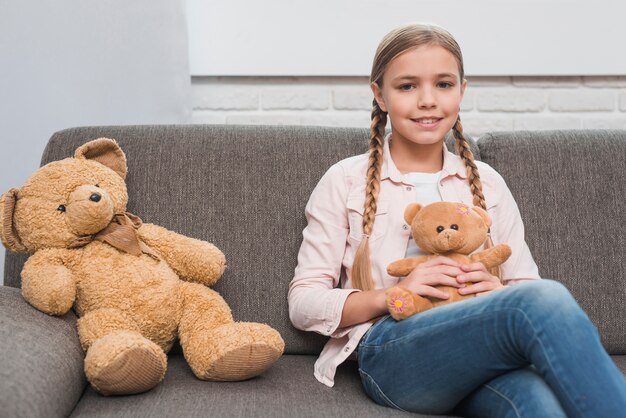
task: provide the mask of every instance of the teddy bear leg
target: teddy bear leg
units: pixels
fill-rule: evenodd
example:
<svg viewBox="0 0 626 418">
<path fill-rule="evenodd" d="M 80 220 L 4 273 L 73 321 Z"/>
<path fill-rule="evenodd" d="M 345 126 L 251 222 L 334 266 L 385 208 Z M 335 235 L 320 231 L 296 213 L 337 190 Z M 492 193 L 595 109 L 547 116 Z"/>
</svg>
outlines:
<svg viewBox="0 0 626 418">
<path fill-rule="evenodd" d="M 432 303 L 429 299 L 413 293 L 406 289 L 399 286 L 394 286 L 386 291 L 386 298 L 388 310 L 391 316 L 397 321 L 405 319 L 415 314 L 429 309 L 433 307 Z"/>
<path fill-rule="evenodd" d="M 204 286 L 186 282 L 183 287 L 184 297 L 184 306 L 179 328 L 179 336 L 185 357 L 194 373 L 199 379 L 217 381 L 235 381 L 248 379 L 260 374 L 270 367 L 283 353 L 284 343 L 279 333 L 265 324 L 254 323 L 234 322 L 228 305 L 218 293 Z"/>
<path fill-rule="evenodd" d="M 413 301 L 413 294 L 406 289 L 399 286 L 394 286 L 386 291 L 386 297 L 387 307 L 390 314 L 397 321 L 405 319 L 412 315 L 415 311 L 415 307 Z"/>
<path fill-rule="evenodd" d="M 398 321 L 405 319 L 412 315 L 426 310 L 432 308 L 433 305 L 431 301 L 426 298 L 419 295 L 415 295 L 405 288 L 399 286 L 395 286 L 387 290 L 387 309 L 392 318 Z"/>
<path fill-rule="evenodd" d="M 430 309 L 434 307 L 434 303 L 428 298 L 414 293 L 413 297 L 415 308 L 415 313 L 418 313 L 423 312 Z"/>
<path fill-rule="evenodd" d="M 89 312 L 78 320 L 78 328 L 81 344 L 86 351 L 85 364 L 85 372 L 88 380 L 94 389 L 103 395 L 120 395 L 141 393 L 151 389 L 159 383 L 164 377 L 167 365 L 166 355 L 158 345 L 141 335 L 136 324 L 125 316 L 122 312 L 114 309 L 102 309 Z"/>
</svg>

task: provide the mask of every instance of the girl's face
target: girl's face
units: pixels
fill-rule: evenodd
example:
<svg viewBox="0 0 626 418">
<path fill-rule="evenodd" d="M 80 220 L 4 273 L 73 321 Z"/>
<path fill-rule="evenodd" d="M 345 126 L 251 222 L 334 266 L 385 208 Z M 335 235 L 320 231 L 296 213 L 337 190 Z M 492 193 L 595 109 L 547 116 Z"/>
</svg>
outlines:
<svg viewBox="0 0 626 418">
<path fill-rule="evenodd" d="M 391 61 L 384 73 L 382 86 L 372 82 L 372 89 L 380 108 L 387 113 L 392 125 L 393 140 L 423 145 L 432 144 L 443 141 L 445 135 L 456 123 L 461 101 L 467 84 L 466 79 L 461 82 L 457 62 L 453 55 L 441 46 L 425 45 L 406 51 Z"/>
</svg>

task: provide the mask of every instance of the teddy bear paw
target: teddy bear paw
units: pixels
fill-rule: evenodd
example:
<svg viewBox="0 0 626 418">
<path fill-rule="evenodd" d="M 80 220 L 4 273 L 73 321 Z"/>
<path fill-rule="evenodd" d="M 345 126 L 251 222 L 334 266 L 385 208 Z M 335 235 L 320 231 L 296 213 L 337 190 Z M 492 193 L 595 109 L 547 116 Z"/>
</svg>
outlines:
<svg viewBox="0 0 626 418">
<path fill-rule="evenodd" d="M 386 290 L 386 299 L 388 311 L 393 318 L 397 320 L 402 320 L 407 318 L 415 313 L 414 299 L 412 293 L 405 289 L 397 286 Z"/>
<path fill-rule="evenodd" d="M 119 331 L 107 335 L 95 341 L 89 349 L 85 358 L 85 370 L 88 380 L 96 391 L 106 396 L 111 395 L 123 395 L 141 393 L 151 389 L 159 383 L 164 377 L 167 365 L 166 355 L 160 347 L 137 332 Z"/>
<path fill-rule="evenodd" d="M 186 357 L 196 376 L 202 380 L 221 381 L 237 381 L 249 379 L 261 374 L 266 370 L 282 355 L 284 348 L 284 342 L 278 332 L 265 324 L 239 322 L 224 325 L 214 329 L 210 338 L 202 347 L 183 346 Z"/>
</svg>

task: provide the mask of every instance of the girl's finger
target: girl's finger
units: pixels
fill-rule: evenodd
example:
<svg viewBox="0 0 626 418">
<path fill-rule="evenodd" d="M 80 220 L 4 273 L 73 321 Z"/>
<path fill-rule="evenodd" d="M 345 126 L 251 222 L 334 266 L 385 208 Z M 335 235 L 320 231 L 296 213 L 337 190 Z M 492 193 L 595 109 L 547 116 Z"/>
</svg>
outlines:
<svg viewBox="0 0 626 418">
<path fill-rule="evenodd" d="M 485 281 L 467 286 L 459 289 L 458 292 L 463 295 L 479 293 L 489 291 L 496 289 L 496 288 L 500 286 L 496 283 L 488 281 Z"/>
<path fill-rule="evenodd" d="M 438 274 L 429 278 L 428 283 L 424 283 L 432 286 L 439 285 L 450 286 L 459 288 L 465 285 L 458 282 L 456 278 L 443 274 Z"/>
<path fill-rule="evenodd" d="M 438 274 L 444 274 L 451 277 L 456 277 L 461 274 L 465 274 L 464 273 L 459 267 L 446 265 L 440 265 L 438 266 L 434 266 L 428 269 L 433 273 Z"/>
<path fill-rule="evenodd" d="M 459 267 L 463 270 L 467 272 L 472 271 L 487 271 L 486 267 L 480 262 L 476 262 L 476 263 L 463 264 Z"/>
<path fill-rule="evenodd" d="M 455 261 L 447 257 L 442 256 L 438 256 L 425 262 L 420 264 L 420 266 L 425 267 L 435 266 L 440 265 L 444 265 L 460 267 L 461 263 Z"/>
<path fill-rule="evenodd" d="M 464 286 L 464 284 L 459 283 L 454 275 L 452 276 L 440 273 L 432 273 L 418 277 L 413 278 L 409 278 L 401 284 L 406 287 L 411 287 L 423 285 L 428 286 L 433 286 L 442 285 L 454 287 L 458 288 Z"/>
<path fill-rule="evenodd" d="M 416 293 L 420 295 L 421 296 L 428 296 L 433 297 L 439 299 L 447 299 L 449 298 L 449 294 L 447 293 L 430 286 L 424 285 L 420 285 L 417 289 Z"/>
<path fill-rule="evenodd" d="M 456 277 L 457 281 L 461 283 L 470 282 L 479 282 L 486 281 L 499 282 L 498 278 L 486 272 L 480 271 L 472 271 L 474 272 L 465 273 L 461 274 Z"/>
</svg>

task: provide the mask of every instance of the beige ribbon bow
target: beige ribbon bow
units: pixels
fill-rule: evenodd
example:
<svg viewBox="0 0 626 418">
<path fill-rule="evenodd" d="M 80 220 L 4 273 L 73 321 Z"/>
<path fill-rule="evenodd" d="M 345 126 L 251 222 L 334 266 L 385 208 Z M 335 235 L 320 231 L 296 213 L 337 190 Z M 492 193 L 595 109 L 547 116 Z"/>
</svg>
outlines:
<svg viewBox="0 0 626 418">
<path fill-rule="evenodd" d="M 146 254 L 158 261 L 159 259 L 158 255 L 151 250 L 139 237 L 137 230 L 142 224 L 142 220 L 137 216 L 128 212 L 120 213 L 114 215 L 112 220 L 109 225 L 97 234 L 78 237 L 70 244 L 69 248 L 76 248 L 84 246 L 90 243 L 94 240 L 104 242 L 123 252 L 138 256 L 142 254 Z"/>
</svg>

